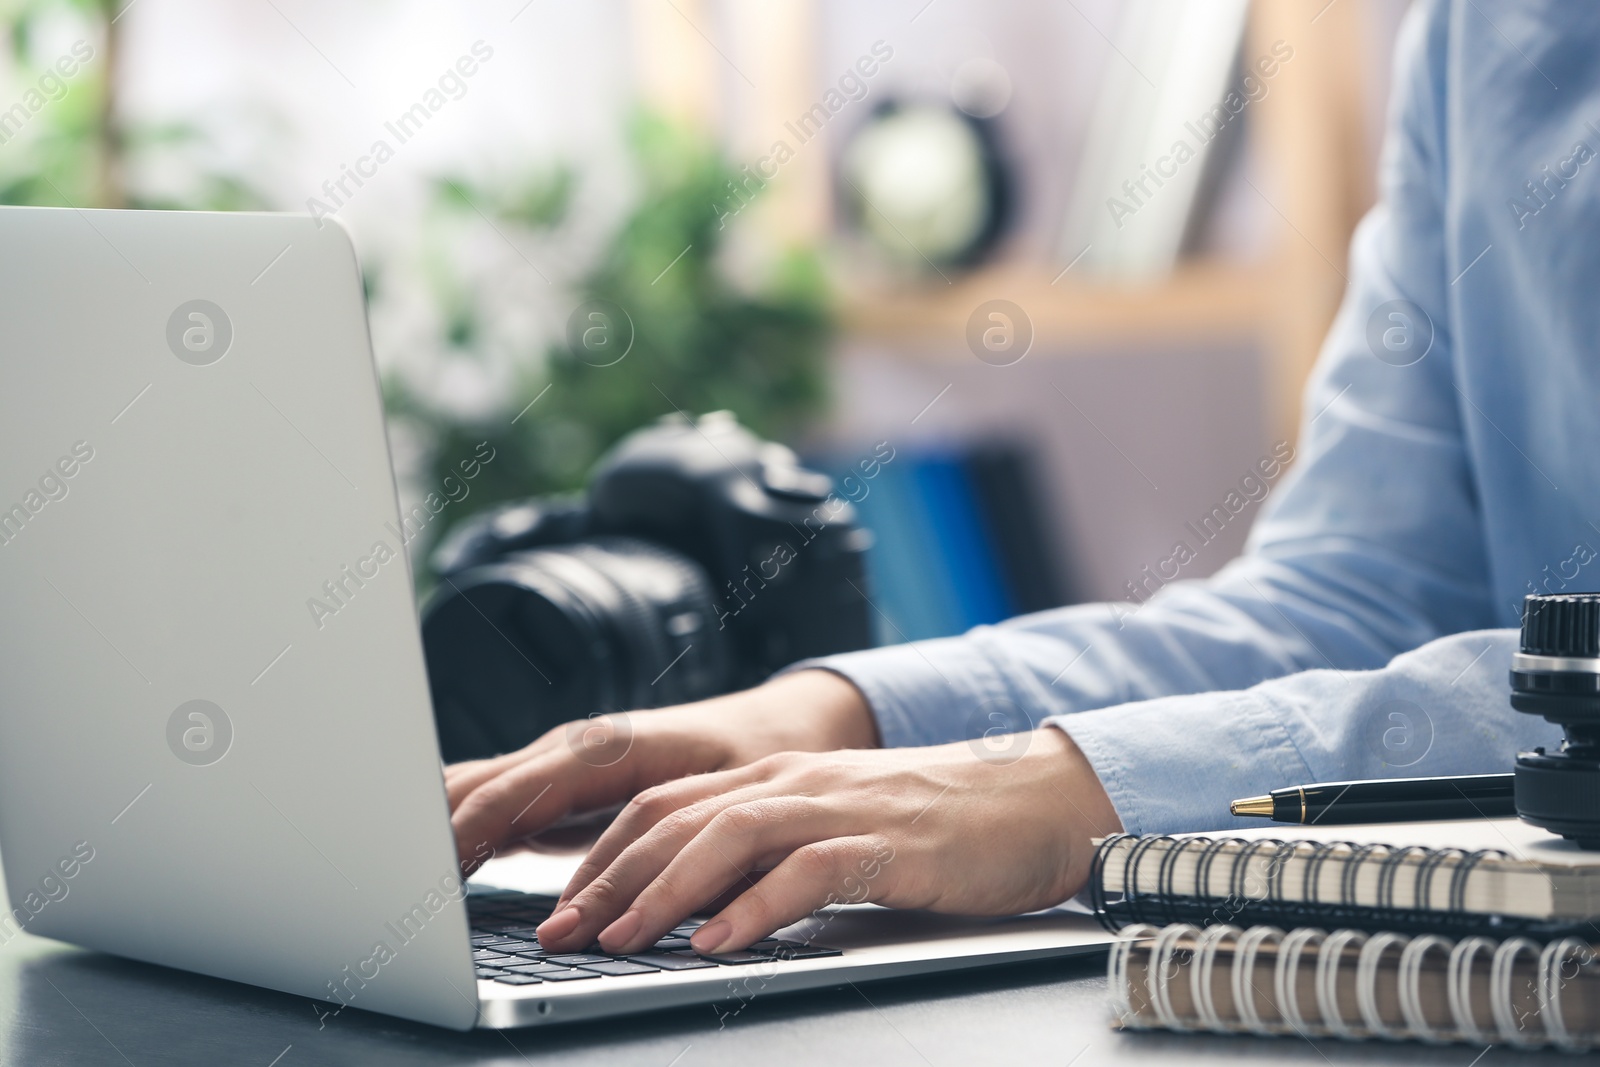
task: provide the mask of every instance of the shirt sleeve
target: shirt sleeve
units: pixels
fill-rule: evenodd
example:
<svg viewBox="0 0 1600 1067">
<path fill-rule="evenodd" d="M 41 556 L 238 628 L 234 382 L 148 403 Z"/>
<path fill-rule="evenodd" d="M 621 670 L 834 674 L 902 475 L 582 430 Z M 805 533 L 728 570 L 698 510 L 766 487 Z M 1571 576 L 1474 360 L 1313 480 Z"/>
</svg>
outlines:
<svg viewBox="0 0 1600 1067">
<path fill-rule="evenodd" d="M 1380 199 L 1354 235 L 1347 292 L 1306 391 L 1297 464 L 1263 506 L 1243 555 L 1208 580 L 1169 583 L 1144 601 L 1077 606 L 1029 615 L 955 637 L 829 657 L 795 666 L 830 668 L 852 681 L 870 702 L 885 745 L 925 745 L 1032 727 L 1058 716 L 1110 782 L 1128 783 L 1113 799 L 1137 824 L 1172 830 L 1178 809 L 1139 807 L 1132 789 L 1166 787 L 1202 766 L 1209 773 L 1250 760 L 1268 761 L 1278 784 L 1367 766 L 1353 722 L 1370 698 L 1341 682 L 1443 635 L 1509 623 L 1491 604 L 1486 545 L 1465 442 L 1453 360 L 1445 250 L 1444 58 L 1449 41 L 1443 5 L 1429 4 L 1409 12 L 1397 52 L 1396 87 L 1379 175 Z M 1453 741 L 1439 752 L 1481 764 L 1488 750 L 1471 747 L 1501 738 L 1489 721 L 1452 716 Z M 1242 786 L 1242 777 L 1208 778 L 1209 802 Z M 1463 707 L 1509 715 L 1503 700 L 1478 694 Z M 1258 683 L 1293 674 L 1299 677 L 1264 691 Z M 1248 792 L 1261 792 L 1269 783 L 1253 778 Z M 1434 696 L 1457 700 L 1458 686 Z"/>
<path fill-rule="evenodd" d="M 1088 757 L 1128 833 L 1181 832 L 1260 824 L 1230 817 L 1227 801 L 1311 782 L 1376 778 L 1508 772 L 1519 749 L 1560 744 L 1560 729 L 1537 716 L 1519 713 L 1510 708 L 1509 667 L 1519 637 L 1516 630 L 1487 630 L 1442 637 L 1373 671 L 1312 670 L 1235 692 L 1178 696 L 1046 719 L 1069 734 Z"/>
</svg>

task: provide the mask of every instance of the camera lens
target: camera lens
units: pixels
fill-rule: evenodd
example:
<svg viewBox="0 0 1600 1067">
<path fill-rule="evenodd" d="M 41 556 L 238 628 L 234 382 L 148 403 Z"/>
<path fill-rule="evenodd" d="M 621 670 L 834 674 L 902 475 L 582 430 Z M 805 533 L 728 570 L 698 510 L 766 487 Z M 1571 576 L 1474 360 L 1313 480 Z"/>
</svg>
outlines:
<svg viewBox="0 0 1600 1067">
<path fill-rule="evenodd" d="M 1519 753 L 1515 767 L 1515 802 L 1520 818 L 1576 841 L 1584 849 L 1600 849 L 1600 594 L 1528 595 L 1524 603 L 1520 651 L 1513 658 L 1511 674 L 1511 704 L 1515 710 L 1537 715 L 1562 726 L 1565 736 L 1558 753 L 1539 748 Z"/>
<path fill-rule="evenodd" d="M 629 537 L 598 537 L 582 542 L 510 553 L 497 561 L 446 577 L 425 610 L 422 629 L 442 753 L 447 762 L 486 757 L 523 747 L 551 727 L 596 714 L 660 706 L 703 698 L 725 689 L 726 655 L 705 570 L 687 557 L 648 542 Z"/>
</svg>

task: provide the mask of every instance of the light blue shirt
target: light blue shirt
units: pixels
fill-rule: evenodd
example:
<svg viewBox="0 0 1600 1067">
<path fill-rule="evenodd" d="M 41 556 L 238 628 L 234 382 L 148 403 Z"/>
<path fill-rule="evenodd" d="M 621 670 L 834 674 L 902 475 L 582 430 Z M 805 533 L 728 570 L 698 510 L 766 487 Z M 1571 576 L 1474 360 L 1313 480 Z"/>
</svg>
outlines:
<svg viewBox="0 0 1600 1067">
<path fill-rule="evenodd" d="M 1508 669 L 1524 594 L 1600 589 L 1600 61 L 1600 4 L 1468 0 L 1413 7 L 1401 36 L 1389 128 L 1380 167 L 1380 200 L 1353 237 L 1348 289 L 1306 393 L 1297 463 L 1256 521 L 1243 556 L 1208 580 L 1173 582 L 1140 606 L 1083 605 L 1030 615 L 955 637 L 816 660 L 852 680 L 869 699 L 886 745 L 927 745 L 1050 723 L 1065 729 L 1088 756 L 1129 832 L 1184 831 L 1248 824 L 1227 815 L 1228 800 L 1314 780 L 1508 771 L 1518 748 L 1559 743 L 1559 729 L 1509 708 Z M 975 744 L 1009 759 L 1002 740 Z"/>
</svg>

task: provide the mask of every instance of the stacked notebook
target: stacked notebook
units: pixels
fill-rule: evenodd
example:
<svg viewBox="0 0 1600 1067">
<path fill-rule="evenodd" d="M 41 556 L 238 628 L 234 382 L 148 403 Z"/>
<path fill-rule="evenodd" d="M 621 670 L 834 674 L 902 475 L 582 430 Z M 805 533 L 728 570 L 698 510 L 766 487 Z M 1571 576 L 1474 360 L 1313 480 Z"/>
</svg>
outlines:
<svg viewBox="0 0 1600 1067">
<path fill-rule="evenodd" d="M 1600 967 L 1593 942 L 1600 942 L 1600 857 L 1513 819 L 1364 827 L 1362 840 L 1347 840 L 1354 828 L 1296 827 L 1297 840 L 1283 840 L 1266 831 L 1227 836 L 1115 836 L 1099 842 L 1090 886 L 1101 922 L 1136 937 L 1118 944 L 1110 956 L 1110 981 L 1117 1022 L 1123 1027 L 1316 1037 L 1411 1039 L 1587 1049 L 1600 1043 Z"/>
</svg>

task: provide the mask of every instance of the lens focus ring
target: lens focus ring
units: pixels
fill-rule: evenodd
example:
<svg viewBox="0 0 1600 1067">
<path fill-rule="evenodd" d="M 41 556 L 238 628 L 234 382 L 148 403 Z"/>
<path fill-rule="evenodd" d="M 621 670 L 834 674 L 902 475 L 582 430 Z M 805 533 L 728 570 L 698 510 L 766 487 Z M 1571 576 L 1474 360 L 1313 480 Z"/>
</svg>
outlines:
<svg viewBox="0 0 1600 1067">
<path fill-rule="evenodd" d="M 1522 624 L 1521 649 L 1523 653 L 1540 656 L 1593 659 L 1600 656 L 1600 593 L 1561 595 L 1529 596 L 1525 599 Z"/>
</svg>

